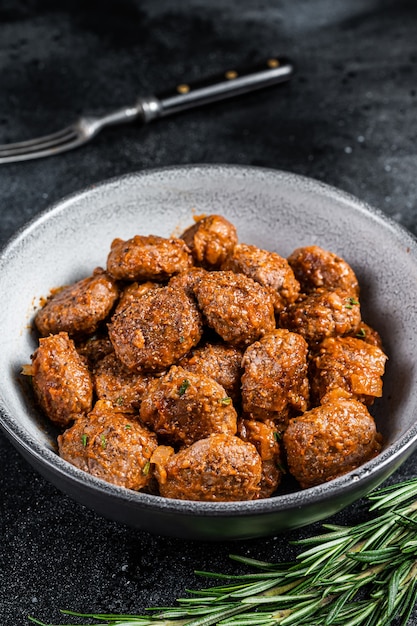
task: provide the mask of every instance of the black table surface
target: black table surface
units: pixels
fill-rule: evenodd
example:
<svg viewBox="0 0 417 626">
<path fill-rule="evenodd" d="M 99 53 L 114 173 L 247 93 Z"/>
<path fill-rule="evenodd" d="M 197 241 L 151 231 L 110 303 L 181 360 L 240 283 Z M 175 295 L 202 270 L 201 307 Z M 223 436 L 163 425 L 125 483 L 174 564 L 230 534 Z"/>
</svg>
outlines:
<svg viewBox="0 0 417 626">
<path fill-rule="evenodd" d="M 266 91 L 156 122 L 146 127 L 131 125 L 109 129 L 83 148 L 48 159 L 0 166 L 0 243 L 5 243 L 25 222 L 63 196 L 107 178 L 147 168 L 190 163 L 234 163 L 271 167 L 310 176 L 338 187 L 381 209 L 411 231 L 417 233 L 416 29 L 417 3 L 404 0 L 274 0 L 211 0 L 60 0 L 0 0 L 0 142 L 24 139 L 61 128 L 83 111 L 100 113 L 135 101 L 137 96 L 152 94 L 178 84 L 279 54 L 293 58 L 298 70 L 291 82 Z M 60 621 L 59 608 L 87 611 L 140 612 L 147 606 L 169 604 L 197 583 L 194 570 L 241 571 L 228 557 L 229 552 L 274 561 L 288 558 L 295 551 L 289 542 L 320 530 L 320 525 L 268 538 L 241 542 L 199 543 L 149 535 L 109 521 L 69 499 L 33 471 L 4 436 L 0 435 L 0 624 L 15 626 L 27 623 L 28 613 L 46 621 Z M 335 516 L 336 522 L 350 524 L 367 518 L 367 503 L 362 500 Z M 392 483 L 415 475 L 415 454 L 391 478 Z M 1 294 L 2 306 L 7 306 L 7 294 Z M 409 623 L 417 624 L 417 613 Z"/>
</svg>

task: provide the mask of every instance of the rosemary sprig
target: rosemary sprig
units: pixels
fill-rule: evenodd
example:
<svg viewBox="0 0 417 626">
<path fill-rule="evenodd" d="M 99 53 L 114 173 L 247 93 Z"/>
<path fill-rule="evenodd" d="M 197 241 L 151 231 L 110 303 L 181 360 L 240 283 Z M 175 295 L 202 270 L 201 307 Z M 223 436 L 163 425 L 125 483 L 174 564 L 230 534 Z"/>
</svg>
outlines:
<svg viewBox="0 0 417 626">
<path fill-rule="evenodd" d="M 324 525 L 326 532 L 294 543 L 305 548 L 292 563 L 270 563 L 234 555 L 230 557 L 256 571 L 241 575 L 227 575 L 197 570 L 197 575 L 225 582 L 196 591 L 189 591 L 187 597 L 178 599 L 174 607 L 150 608 L 148 616 L 86 613 L 62 611 L 64 615 L 98 620 L 97 626 L 302 626 L 388 626 L 398 619 L 398 626 L 406 626 L 417 599 L 417 478 L 374 491 L 368 497 L 371 503 L 369 510 L 377 514 L 365 522 L 352 526 Z M 48 625 L 30 616 L 31 621 L 39 626 Z"/>
</svg>

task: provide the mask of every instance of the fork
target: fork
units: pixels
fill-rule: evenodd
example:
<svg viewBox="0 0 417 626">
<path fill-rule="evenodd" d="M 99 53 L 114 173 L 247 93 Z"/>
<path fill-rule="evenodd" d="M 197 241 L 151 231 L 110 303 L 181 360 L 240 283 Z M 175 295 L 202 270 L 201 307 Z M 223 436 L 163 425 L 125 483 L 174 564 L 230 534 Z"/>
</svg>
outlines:
<svg viewBox="0 0 417 626">
<path fill-rule="evenodd" d="M 83 116 L 70 125 L 56 132 L 26 141 L 0 145 L 0 164 L 47 157 L 79 147 L 93 139 L 104 127 L 131 122 L 138 120 L 145 124 L 157 119 L 222 100 L 271 86 L 289 79 L 294 71 L 293 65 L 287 58 L 269 58 L 268 60 L 249 69 L 228 70 L 221 74 L 193 84 L 185 83 L 180 84 L 170 93 L 140 98 L 133 105 L 120 108 L 102 116 Z"/>
</svg>

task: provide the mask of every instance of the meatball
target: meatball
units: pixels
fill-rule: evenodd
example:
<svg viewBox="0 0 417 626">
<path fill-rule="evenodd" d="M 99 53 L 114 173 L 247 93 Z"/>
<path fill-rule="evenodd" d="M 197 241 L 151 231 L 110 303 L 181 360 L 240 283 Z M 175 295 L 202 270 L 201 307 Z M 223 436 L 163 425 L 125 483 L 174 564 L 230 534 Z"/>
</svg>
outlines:
<svg viewBox="0 0 417 626">
<path fill-rule="evenodd" d="M 323 288 L 327 290 L 340 289 L 348 292 L 353 296 L 359 297 L 359 286 L 358 281 L 354 272 L 347 262 L 333 253 L 314 245 L 298 248 L 288 257 L 288 261 L 294 272 L 295 276 L 299 282 L 303 293 L 309 293 L 319 288 Z"/>
<path fill-rule="evenodd" d="M 274 427 L 269 424 L 254 420 L 241 419 L 238 424 L 238 436 L 243 440 L 251 443 L 255 446 L 262 461 L 262 474 L 260 484 L 260 491 L 257 497 L 262 498 L 270 497 L 276 490 L 281 482 L 282 474 L 282 465 L 280 447 Z"/>
<path fill-rule="evenodd" d="M 196 223 L 187 229 L 181 236 L 191 251 L 195 263 L 208 269 L 218 269 L 221 264 L 232 251 L 238 240 L 236 229 L 230 222 L 223 217 L 218 215 L 210 215 L 199 219 Z"/>
<path fill-rule="evenodd" d="M 202 334 L 202 318 L 194 300 L 188 297 L 184 290 L 168 287 L 152 289 L 114 315 L 109 326 L 109 335 L 117 356 L 128 369 L 146 371 L 162 371 L 177 361 L 199 342 Z"/>
<path fill-rule="evenodd" d="M 283 442 L 286 454 L 289 470 L 303 488 L 311 487 L 329 481 L 354 469 L 376 456 L 381 451 L 381 437 L 377 432 L 375 422 L 364 405 L 356 400 L 337 397 L 291 420 L 283 436 Z"/>
<path fill-rule="evenodd" d="M 337 289 L 330 291 L 320 289 L 299 299 L 296 303 L 289 306 L 280 316 L 279 325 L 302 335 L 310 345 L 318 344 L 327 337 L 345 335 L 357 332 L 360 326 L 361 320 L 360 305 L 358 300 L 345 291 Z"/>
<path fill-rule="evenodd" d="M 119 360 L 113 352 L 106 356 L 97 363 L 93 371 L 93 377 L 94 387 L 97 398 L 109 401 L 112 405 L 120 407 L 126 412 L 138 410 L 142 398 L 147 388 L 150 379 L 148 375 L 138 372 L 133 372 L 127 369 Z"/>
<path fill-rule="evenodd" d="M 252 444 L 243 441 L 236 436 L 224 434 L 217 434 L 198 441 L 174 455 L 173 449 L 162 447 L 158 449 L 151 459 L 155 466 L 155 475 L 159 485 L 160 494 L 165 497 L 180 499 L 206 501 L 232 501 L 251 500 L 257 497 L 260 489 L 259 485 L 262 473 L 262 465 L 260 456 Z"/>
<path fill-rule="evenodd" d="M 85 359 L 90 369 L 94 367 L 98 361 L 114 351 L 113 347 L 107 335 L 94 335 L 84 341 L 76 344 L 77 352 Z"/>
<path fill-rule="evenodd" d="M 222 343 L 206 343 L 193 349 L 178 362 L 178 365 L 189 371 L 209 376 L 222 386 L 235 405 L 239 403 L 241 398 L 240 389 L 241 377 L 242 369 L 241 364 L 243 353 L 241 349 Z"/>
<path fill-rule="evenodd" d="M 235 434 L 237 426 L 237 415 L 232 403 L 223 387 L 210 377 L 194 373 L 177 366 L 172 366 L 168 373 L 155 380 L 150 384 L 147 394 L 143 397 L 140 409 L 140 419 L 160 436 L 164 437 L 169 443 L 190 445 L 196 440 L 204 438 L 213 433 Z"/>
<path fill-rule="evenodd" d="M 267 334 L 246 349 L 242 362 L 244 370 L 242 377 L 242 403 L 245 413 L 259 420 L 272 419 L 277 422 L 277 427 L 280 431 L 286 424 L 289 410 L 306 411 L 309 394 L 307 354 L 308 348 L 306 341 L 299 335 L 284 329 L 278 329 L 273 332 Z"/>
<path fill-rule="evenodd" d="M 150 459 L 157 446 L 157 439 L 155 434 L 133 419 L 131 415 L 126 414 L 104 401 L 98 401 L 89 416 L 78 419 L 71 428 L 67 429 L 58 439 L 59 454 L 65 460 L 94 476 L 113 484 L 135 490 L 140 490 L 147 486 L 151 479 L 152 473 Z"/>
<path fill-rule="evenodd" d="M 42 336 L 66 332 L 71 336 L 91 335 L 96 331 L 99 325 L 110 313 L 118 297 L 119 292 L 116 283 L 103 269 L 97 268 L 91 276 L 77 282 L 58 291 L 35 316 L 35 325 Z"/>
<path fill-rule="evenodd" d="M 221 269 L 245 274 L 265 287 L 271 295 L 276 313 L 280 313 L 289 304 L 293 303 L 297 298 L 300 290 L 300 286 L 287 260 L 276 253 L 267 251 L 259 248 L 253 245 L 239 244 L 234 248 L 232 253 L 222 265 Z"/>
<path fill-rule="evenodd" d="M 107 270 L 112 277 L 119 280 L 138 281 L 165 281 L 175 274 L 188 269 L 193 264 L 191 253 L 184 241 L 173 238 L 169 239 L 153 235 L 145 236 L 137 235 L 126 241 L 119 239 L 113 240 L 107 260 Z"/>
<path fill-rule="evenodd" d="M 77 352 L 74 343 L 67 333 L 62 332 L 39 340 L 39 346 L 32 357 L 32 365 L 31 370 L 34 393 L 42 409 L 51 421 L 60 426 L 67 426 L 78 416 L 91 410 L 93 398 L 93 383 L 85 361 Z"/>
<path fill-rule="evenodd" d="M 181 289 L 185 290 L 186 294 L 191 297 L 194 297 L 194 290 L 195 286 L 200 279 L 207 271 L 203 269 L 198 267 L 193 267 L 186 271 L 180 273 L 176 275 L 171 278 L 168 284 L 171 287 L 181 288 Z"/>
<path fill-rule="evenodd" d="M 356 399 L 368 405 L 373 404 L 375 397 L 382 397 L 382 378 L 387 358 L 383 351 L 378 347 L 353 337 L 340 337 L 325 339 L 320 346 L 318 354 L 313 358 L 311 384 L 313 396 L 319 401 L 330 391 L 334 389 L 343 389 Z"/>
<path fill-rule="evenodd" d="M 218 271 L 216 272 L 207 272 L 197 283 L 194 290 L 199 305 L 204 315 L 208 325 L 216 331 L 224 341 L 238 347 L 244 347 L 252 343 L 260 337 L 275 328 L 275 319 L 272 298 L 265 288 L 246 276 L 227 271 Z"/>
<path fill-rule="evenodd" d="M 127 285 L 120 295 L 115 312 L 118 313 L 131 303 L 135 301 L 143 295 L 148 291 L 152 289 L 159 288 L 162 284 L 155 282 L 151 281 L 147 281 L 143 283 L 139 283 L 135 282 Z"/>
</svg>

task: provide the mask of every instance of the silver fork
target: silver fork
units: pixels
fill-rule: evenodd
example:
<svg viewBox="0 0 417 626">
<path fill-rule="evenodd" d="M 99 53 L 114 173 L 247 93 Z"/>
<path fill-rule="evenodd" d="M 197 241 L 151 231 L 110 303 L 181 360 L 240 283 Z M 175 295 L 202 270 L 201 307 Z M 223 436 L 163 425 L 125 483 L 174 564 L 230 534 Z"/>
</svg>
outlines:
<svg viewBox="0 0 417 626">
<path fill-rule="evenodd" d="M 100 117 L 84 116 L 65 128 L 51 134 L 25 141 L 0 145 L 0 164 L 39 158 L 50 156 L 79 147 L 92 139 L 105 127 L 139 120 L 144 124 L 156 119 L 197 107 L 271 86 L 289 79 L 294 71 L 292 63 L 286 58 L 269 58 L 267 61 L 249 69 L 226 71 L 222 74 L 194 84 L 183 83 L 177 86 L 173 92 L 161 95 L 141 98 L 134 104 L 114 111 Z"/>
</svg>

